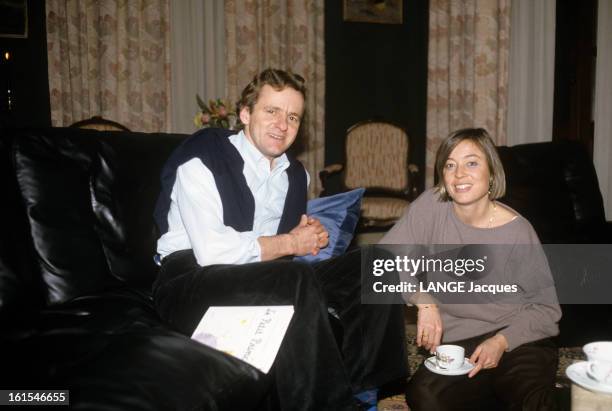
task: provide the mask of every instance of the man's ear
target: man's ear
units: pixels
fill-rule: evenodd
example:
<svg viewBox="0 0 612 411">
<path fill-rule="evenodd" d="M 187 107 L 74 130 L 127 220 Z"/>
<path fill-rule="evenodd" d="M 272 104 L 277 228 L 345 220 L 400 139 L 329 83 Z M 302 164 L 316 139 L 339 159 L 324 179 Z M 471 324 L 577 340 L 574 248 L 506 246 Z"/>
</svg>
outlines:
<svg viewBox="0 0 612 411">
<path fill-rule="evenodd" d="M 240 119 L 243 125 L 248 125 L 250 121 L 250 113 L 249 108 L 245 106 L 240 111 L 239 116 L 240 114 Z"/>
</svg>

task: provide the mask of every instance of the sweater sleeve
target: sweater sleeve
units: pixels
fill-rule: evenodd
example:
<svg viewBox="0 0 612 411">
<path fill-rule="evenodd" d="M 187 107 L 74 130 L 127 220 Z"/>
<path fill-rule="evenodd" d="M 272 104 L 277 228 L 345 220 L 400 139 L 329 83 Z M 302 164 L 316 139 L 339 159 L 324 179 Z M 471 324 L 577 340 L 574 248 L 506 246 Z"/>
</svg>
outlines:
<svg viewBox="0 0 612 411">
<path fill-rule="evenodd" d="M 524 298 L 516 313 L 508 326 L 499 332 L 507 338 L 509 351 L 523 344 L 545 338 L 554 336 L 559 333 L 558 322 L 561 317 L 561 310 L 558 301 L 554 283 L 547 260 L 542 247 L 531 225 L 525 220 L 522 231 L 519 235 L 519 244 L 514 245 L 507 269 L 508 273 L 512 275 L 512 280 L 522 289 Z"/>
</svg>

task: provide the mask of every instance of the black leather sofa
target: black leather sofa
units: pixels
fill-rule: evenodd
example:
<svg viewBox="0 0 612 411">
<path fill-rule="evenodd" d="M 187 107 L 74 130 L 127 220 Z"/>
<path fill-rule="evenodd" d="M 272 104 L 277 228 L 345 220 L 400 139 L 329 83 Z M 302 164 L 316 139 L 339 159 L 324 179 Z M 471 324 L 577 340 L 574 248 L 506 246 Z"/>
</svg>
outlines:
<svg viewBox="0 0 612 411">
<path fill-rule="evenodd" d="M 530 221 L 543 244 L 612 244 L 612 223 L 606 221 L 602 198 L 592 160 L 579 142 L 565 142 L 524 144 L 510 147 L 499 147 L 498 151 L 503 162 L 507 180 L 507 194 L 500 200 L 514 208 Z M 589 342 L 600 340 L 612 340 L 612 296 L 608 305 L 600 304 L 565 304 L 561 301 L 563 315 L 559 324 L 560 334 L 557 339 L 559 347 L 580 347 Z M 562 270 L 564 275 L 577 276 L 569 282 L 579 286 L 582 273 L 569 270 Z M 559 269 L 558 264 L 554 266 L 555 261 L 551 261 L 551 270 Z M 578 250 L 578 247 L 565 247 L 566 251 Z M 609 279 L 601 283 L 609 284 Z"/>
<path fill-rule="evenodd" d="M 4 222 L 0 230 L 0 389 L 69 389 L 71 408 L 86 410 L 244 410 L 265 408 L 270 384 L 266 376 L 247 364 L 195 342 L 163 325 L 154 310 L 149 290 L 157 271 L 152 256 L 156 239 L 152 218 L 153 208 L 159 188 L 158 177 L 161 166 L 183 135 L 110 132 L 64 128 L 39 130 L 0 130 L 0 184 L 2 188 L 1 214 Z"/>
<path fill-rule="evenodd" d="M 242 410 L 268 408 L 272 403 L 269 378 L 247 364 L 195 342 L 165 327 L 156 315 L 149 290 L 157 271 L 152 258 L 157 238 L 151 216 L 159 188 L 158 177 L 162 164 L 185 135 L 113 132 L 65 128 L 27 130 L 1 130 L 0 147 L 0 214 L 4 217 L 0 235 L 0 389 L 69 389 L 72 408 L 87 410 Z M 527 217 L 545 243 L 612 243 L 593 167 L 589 157 L 574 144 L 541 143 L 499 148 L 508 175 L 508 194 L 503 200 Z M 612 314 L 607 305 L 565 306 L 559 342 L 562 346 L 577 346 L 595 339 L 612 339 Z"/>
</svg>

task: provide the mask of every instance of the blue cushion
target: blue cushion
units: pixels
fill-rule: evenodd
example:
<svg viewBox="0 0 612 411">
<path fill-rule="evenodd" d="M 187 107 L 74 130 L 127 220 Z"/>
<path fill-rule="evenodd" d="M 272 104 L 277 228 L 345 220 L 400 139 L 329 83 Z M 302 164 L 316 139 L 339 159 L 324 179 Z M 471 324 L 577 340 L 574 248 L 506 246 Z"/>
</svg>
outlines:
<svg viewBox="0 0 612 411">
<path fill-rule="evenodd" d="M 318 219 L 325 227 L 329 234 L 329 245 L 320 251 L 316 256 L 310 255 L 295 257 L 296 260 L 312 263 L 343 254 L 351 243 L 356 225 L 360 215 L 361 199 L 365 191 L 362 187 L 354 190 L 326 197 L 319 198 L 308 201 L 307 208 L 307 214 Z"/>
</svg>

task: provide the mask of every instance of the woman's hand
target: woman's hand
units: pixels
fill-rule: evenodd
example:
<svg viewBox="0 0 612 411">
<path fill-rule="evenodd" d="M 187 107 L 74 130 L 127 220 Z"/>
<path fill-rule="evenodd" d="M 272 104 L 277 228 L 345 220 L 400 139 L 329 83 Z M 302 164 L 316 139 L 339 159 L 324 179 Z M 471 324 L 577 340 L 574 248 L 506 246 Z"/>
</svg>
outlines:
<svg viewBox="0 0 612 411">
<path fill-rule="evenodd" d="M 508 347 L 508 343 L 506 337 L 501 334 L 496 334 L 496 335 L 487 339 L 477 346 L 469 359 L 471 363 L 475 365 L 474 369 L 469 373 L 468 377 L 471 378 L 477 374 L 482 369 L 491 369 L 497 367 L 503 354 Z"/>
<path fill-rule="evenodd" d="M 418 309 L 417 324 L 417 346 L 421 347 L 421 346 L 433 353 L 440 344 L 443 330 L 443 326 L 440 314 L 437 305 L 433 304 L 416 304 Z"/>
</svg>

